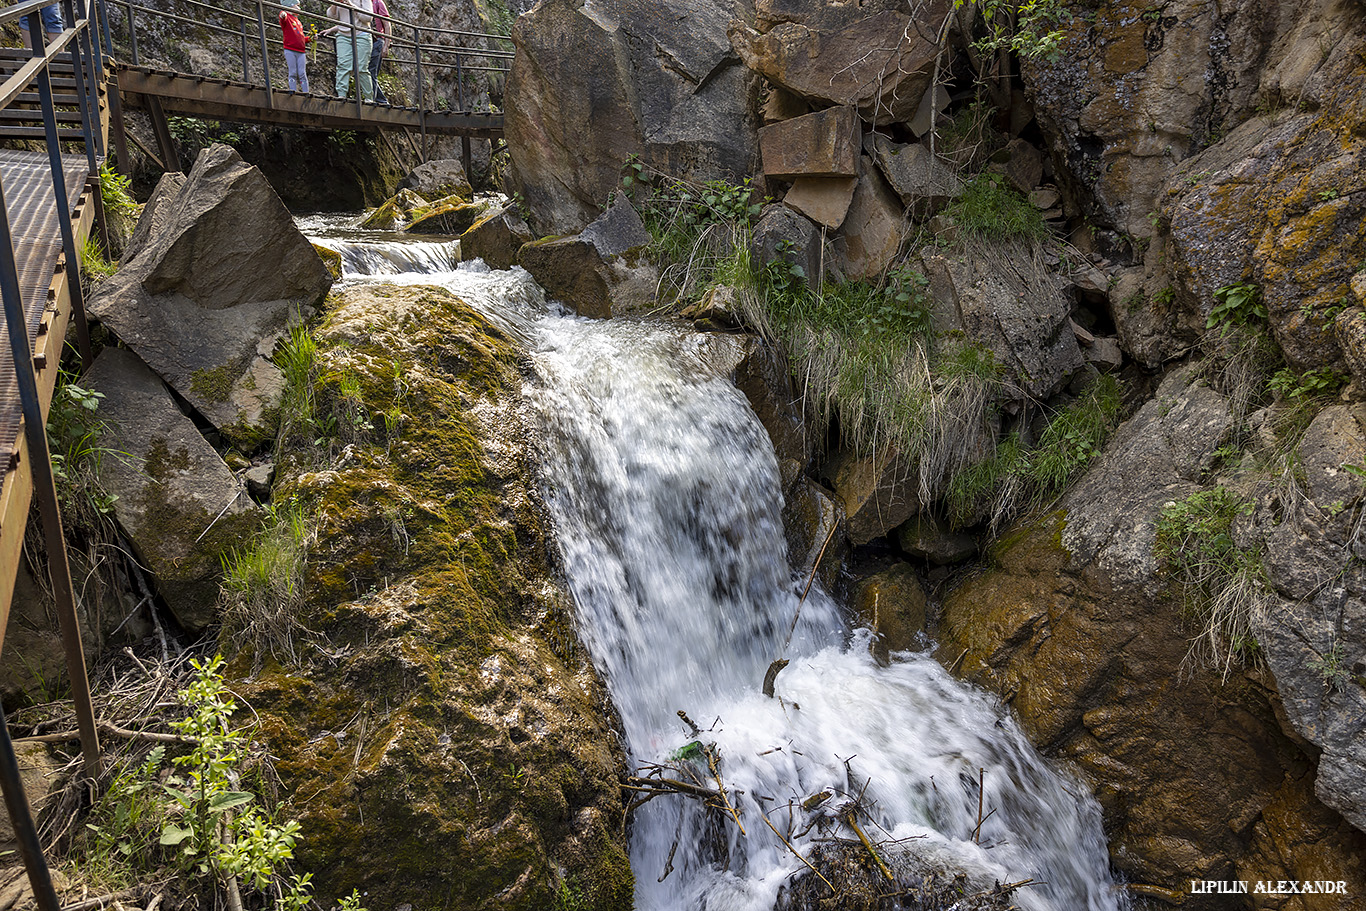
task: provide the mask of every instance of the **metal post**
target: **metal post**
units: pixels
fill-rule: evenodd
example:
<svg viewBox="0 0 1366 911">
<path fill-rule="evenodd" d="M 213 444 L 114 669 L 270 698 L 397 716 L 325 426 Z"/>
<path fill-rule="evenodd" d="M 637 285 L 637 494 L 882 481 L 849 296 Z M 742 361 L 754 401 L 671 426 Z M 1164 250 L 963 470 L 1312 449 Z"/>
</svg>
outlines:
<svg viewBox="0 0 1366 911">
<path fill-rule="evenodd" d="M 248 62 L 248 44 L 247 21 L 245 17 L 240 18 L 241 44 L 241 50 L 243 81 L 249 84 L 251 80 Z"/>
<path fill-rule="evenodd" d="M 58 911 L 60 906 L 42 850 L 29 804 L 24 791 L 21 775 L 3 709 L 0 707 L 0 779 L 6 804 L 35 900 L 42 911 Z"/>
<path fill-rule="evenodd" d="M 264 8 L 263 0 L 257 0 L 257 17 L 259 38 L 262 58 L 262 71 L 266 97 L 266 109 L 273 109 L 273 99 L 268 58 L 267 40 L 265 31 Z"/>
<path fill-rule="evenodd" d="M 117 170 L 124 176 L 132 176 L 132 165 L 127 146 L 124 122 L 122 114 L 120 92 L 116 74 L 108 83 L 111 125 L 113 129 L 114 144 Z"/>
<path fill-rule="evenodd" d="M 455 64 L 458 111 L 462 113 L 466 110 L 464 101 L 463 86 L 462 59 L 462 55 L 457 52 Z"/>
<path fill-rule="evenodd" d="M 79 254 L 72 227 L 70 206 L 67 194 L 49 72 L 45 65 L 38 71 L 37 79 L 45 129 L 57 214 L 62 236 L 68 287 L 73 307 L 72 315 L 76 325 L 79 351 L 83 369 L 89 366 L 93 359 L 91 352 L 80 277 Z M 44 55 L 42 34 L 40 30 L 30 34 L 33 55 L 39 57 Z M 40 430 L 46 431 L 40 422 Z"/>
<path fill-rule="evenodd" d="M 48 554 L 50 574 L 87 775 L 94 777 L 100 773 L 101 758 L 71 579 L 47 439 L 13 253 L 13 240 L 0 186 L 0 291 L 15 368 L 35 496 L 39 503 Z M 38 77 L 44 100 L 45 122 L 52 123 L 50 82 L 44 68 Z M 43 38 L 41 23 L 36 12 L 31 19 L 30 35 L 35 51 L 41 53 Z M 48 126 L 50 147 L 55 147 L 55 128 Z M 58 203 L 59 213 L 67 208 L 64 192 Z M 61 181 L 59 168 L 54 173 L 54 183 Z M 68 272 L 68 285 L 72 276 L 79 277 L 76 272 Z"/>
<path fill-rule="evenodd" d="M 136 66 L 140 65 L 138 45 L 135 27 L 134 8 L 130 1 L 124 4 L 128 17 L 128 25 L 130 38 L 131 48 L 132 65 Z"/>
<path fill-rule="evenodd" d="M 85 82 L 87 89 L 87 106 L 91 132 L 95 143 L 96 157 L 103 160 L 107 153 L 104 143 L 104 132 L 102 128 L 99 99 L 100 76 L 104 70 L 103 59 L 97 52 L 99 41 L 98 30 L 91 19 L 92 5 L 85 0 L 75 0 L 77 9 L 86 20 L 86 26 L 82 34 L 82 47 L 84 52 Z M 92 160 L 91 165 L 92 171 L 96 170 L 96 164 Z"/>
<path fill-rule="evenodd" d="M 93 80 L 86 80 L 84 63 L 81 53 L 81 39 L 88 36 L 88 28 L 84 33 L 68 44 L 68 54 L 72 68 L 79 111 L 82 119 L 82 130 L 88 166 L 91 173 L 97 170 L 97 156 L 103 158 L 103 148 L 97 150 L 92 132 L 89 89 L 93 86 Z M 62 4 L 67 23 L 72 27 L 77 20 L 75 6 L 72 0 L 63 0 Z"/>
</svg>

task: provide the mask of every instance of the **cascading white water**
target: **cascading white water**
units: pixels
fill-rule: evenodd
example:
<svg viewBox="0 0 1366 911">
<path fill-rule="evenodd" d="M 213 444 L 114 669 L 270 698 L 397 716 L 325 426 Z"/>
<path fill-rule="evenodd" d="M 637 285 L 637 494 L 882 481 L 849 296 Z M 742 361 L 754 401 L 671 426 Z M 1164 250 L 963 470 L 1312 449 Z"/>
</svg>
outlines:
<svg viewBox="0 0 1366 911">
<path fill-rule="evenodd" d="M 777 466 L 767 435 L 715 356 L 723 341 L 680 328 L 640 322 L 583 320 L 551 310 L 523 271 L 491 272 L 480 263 L 447 272 L 385 276 L 385 280 L 443 285 L 463 296 L 529 344 L 538 379 L 526 388 L 540 422 L 545 489 L 586 646 L 608 684 L 634 763 L 662 762 L 694 737 L 676 714 L 681 709 L 705 729 L 701 739 L 715 743 L 724 781 L 746 830 L 724 820 L 718 851 L 715 824 L 692 798 L 661 796 L 635 811 L 631 853 L 641 911 L 770 911 L 784 884 L 808 871 L 763 820 L 790 836 L 795 849 L 807 854 L 818 829 L 797 837 L 810 820 L 801 803 L 821 790 L 833 792 L 814 814 L 858 796 L 874 817 L 874 838 L 915 840 L 915 853 L 927 864 L 963 871 L 978 885 L 1034 879 L 1014 900 L 1031 911 L 1113 911 L 1127 904 L 1110 876 L 1098 807 L 1082 785 L 1047 767 L 997 702 L 953 679 L 927 654 L 902 654 L 881 668 L 868 656 L 868 632 L 849 632 L 836 605 L 816 587 L 798 611 L 798 581 L 787 564 Z M 771 699 L 760 692 L 765 670 L 778 657 L 790 658 Z M 982 805 L 989 811 L 977 840 L 979 769 L 985 769 Z"/>
</svg>

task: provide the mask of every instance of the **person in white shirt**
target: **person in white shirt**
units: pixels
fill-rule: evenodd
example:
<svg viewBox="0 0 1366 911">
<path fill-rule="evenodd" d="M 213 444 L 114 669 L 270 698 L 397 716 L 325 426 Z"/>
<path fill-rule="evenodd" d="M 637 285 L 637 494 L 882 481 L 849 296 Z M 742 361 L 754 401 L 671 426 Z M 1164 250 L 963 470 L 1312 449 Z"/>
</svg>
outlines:
<svg viewBox="0 0 1366 911">
<path fill-rule="evenodd" d="M 336 86 L 336 96 L 347 97 L 351 80 L 354 74 L 360 96 L 366 102 L 373 101 L 374 87 L 368 68 L 372 45 L 369 29 L 374 11 L 372 0 L 336 0 L 328 7 L 327 16 L 344 24 L 335 25 L 320 34 L 335 35 L 337 63 Z"/>
</svg>

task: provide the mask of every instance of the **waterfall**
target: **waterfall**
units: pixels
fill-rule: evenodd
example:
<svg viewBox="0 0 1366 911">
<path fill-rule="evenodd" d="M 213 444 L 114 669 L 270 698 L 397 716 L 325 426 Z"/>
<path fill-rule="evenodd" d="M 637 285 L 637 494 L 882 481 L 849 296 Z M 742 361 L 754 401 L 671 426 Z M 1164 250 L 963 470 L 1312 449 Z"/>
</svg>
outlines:
<svg viewBox="0 0 1366 911">
<path fill-rule="evenodd" d="M 523 270 L 491 271 L 480 262 L 379 276 L 348 256 L 346 280 L 439 284 L 462 296 L 527 344 L 536 375 L 525 387 L 538 429 L 544 489 L 584 642 L 619 711 L 629 758 L 636 766 L 667 762 L 694 740 L 715 745 L 718 770 L 740 823 L 706 812 L 697 799 L 660 795 L 634 812 L 631 854 L 640 911 L 771 911 L 786 883 L 809 872 L 793 852 L 809 855 L 823 829 L 814 822 L 857 799 L 876 841 L 907 844 L 925 868 L 965 872 L 974 887 L 1032 879 L 1013 899 L 1028 911 L 1119 911 L 1128 903 L 1111 878 L 1098 806 L 1084 785 L 1045 764 L 998 701 L 954 679 L 926 653 L 899 653 L 883 668 L 868 655 L 869 631 L 848 629 L 839 607 L 816 586 L 799 606 L 801 583 L 787 563 L 777 462 L 766 433 L 728 376 L 734 337 L 704 335 L 671 324 L 575 318 L 549 303 Z M 778 657 L 791 662 L 776 678 L 774 699 L 760 692 L 766 669 Z M 681 710 L 703 730 L 695 735 L 678 715 Z"/>
</svg>

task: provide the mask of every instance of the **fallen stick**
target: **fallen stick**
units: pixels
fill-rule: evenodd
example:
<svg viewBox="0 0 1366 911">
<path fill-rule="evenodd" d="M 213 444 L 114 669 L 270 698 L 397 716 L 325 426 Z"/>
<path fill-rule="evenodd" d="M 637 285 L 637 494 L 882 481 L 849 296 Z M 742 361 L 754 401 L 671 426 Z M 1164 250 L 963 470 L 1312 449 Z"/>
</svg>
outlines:
<svg viewBox="0 0 1366 911">
<path fill-rule="evenodd" d="M 115 893 L 106 894 L 67 905 L 62 906 L 61 911 L 93 911 L 93 909 L 100 909 L 110 905 L 115 901 L 130 900 L 136 897 L 143 891 L 141 887 L 135 887 Z"/>
<path fill-rule="evenodd" d="M 803 856 L 794 847 L 777 829 L 768 818 L 761 810 L 761 817 L 768 826 L 787 848 L 791 852 L 809 868 L 831 889 L 832 895 L 836 894 L 835 888 L 823 874 Z"/>
<path fill-rule="evenodd" d="M 890 870 L 876 851 L 873 845 L 855 819 L 854 812 L 852 808 L 846 817 L 846 822 L 854 831 L 885 877 L 894 887 L 898 885 Z"/>
</svg>

